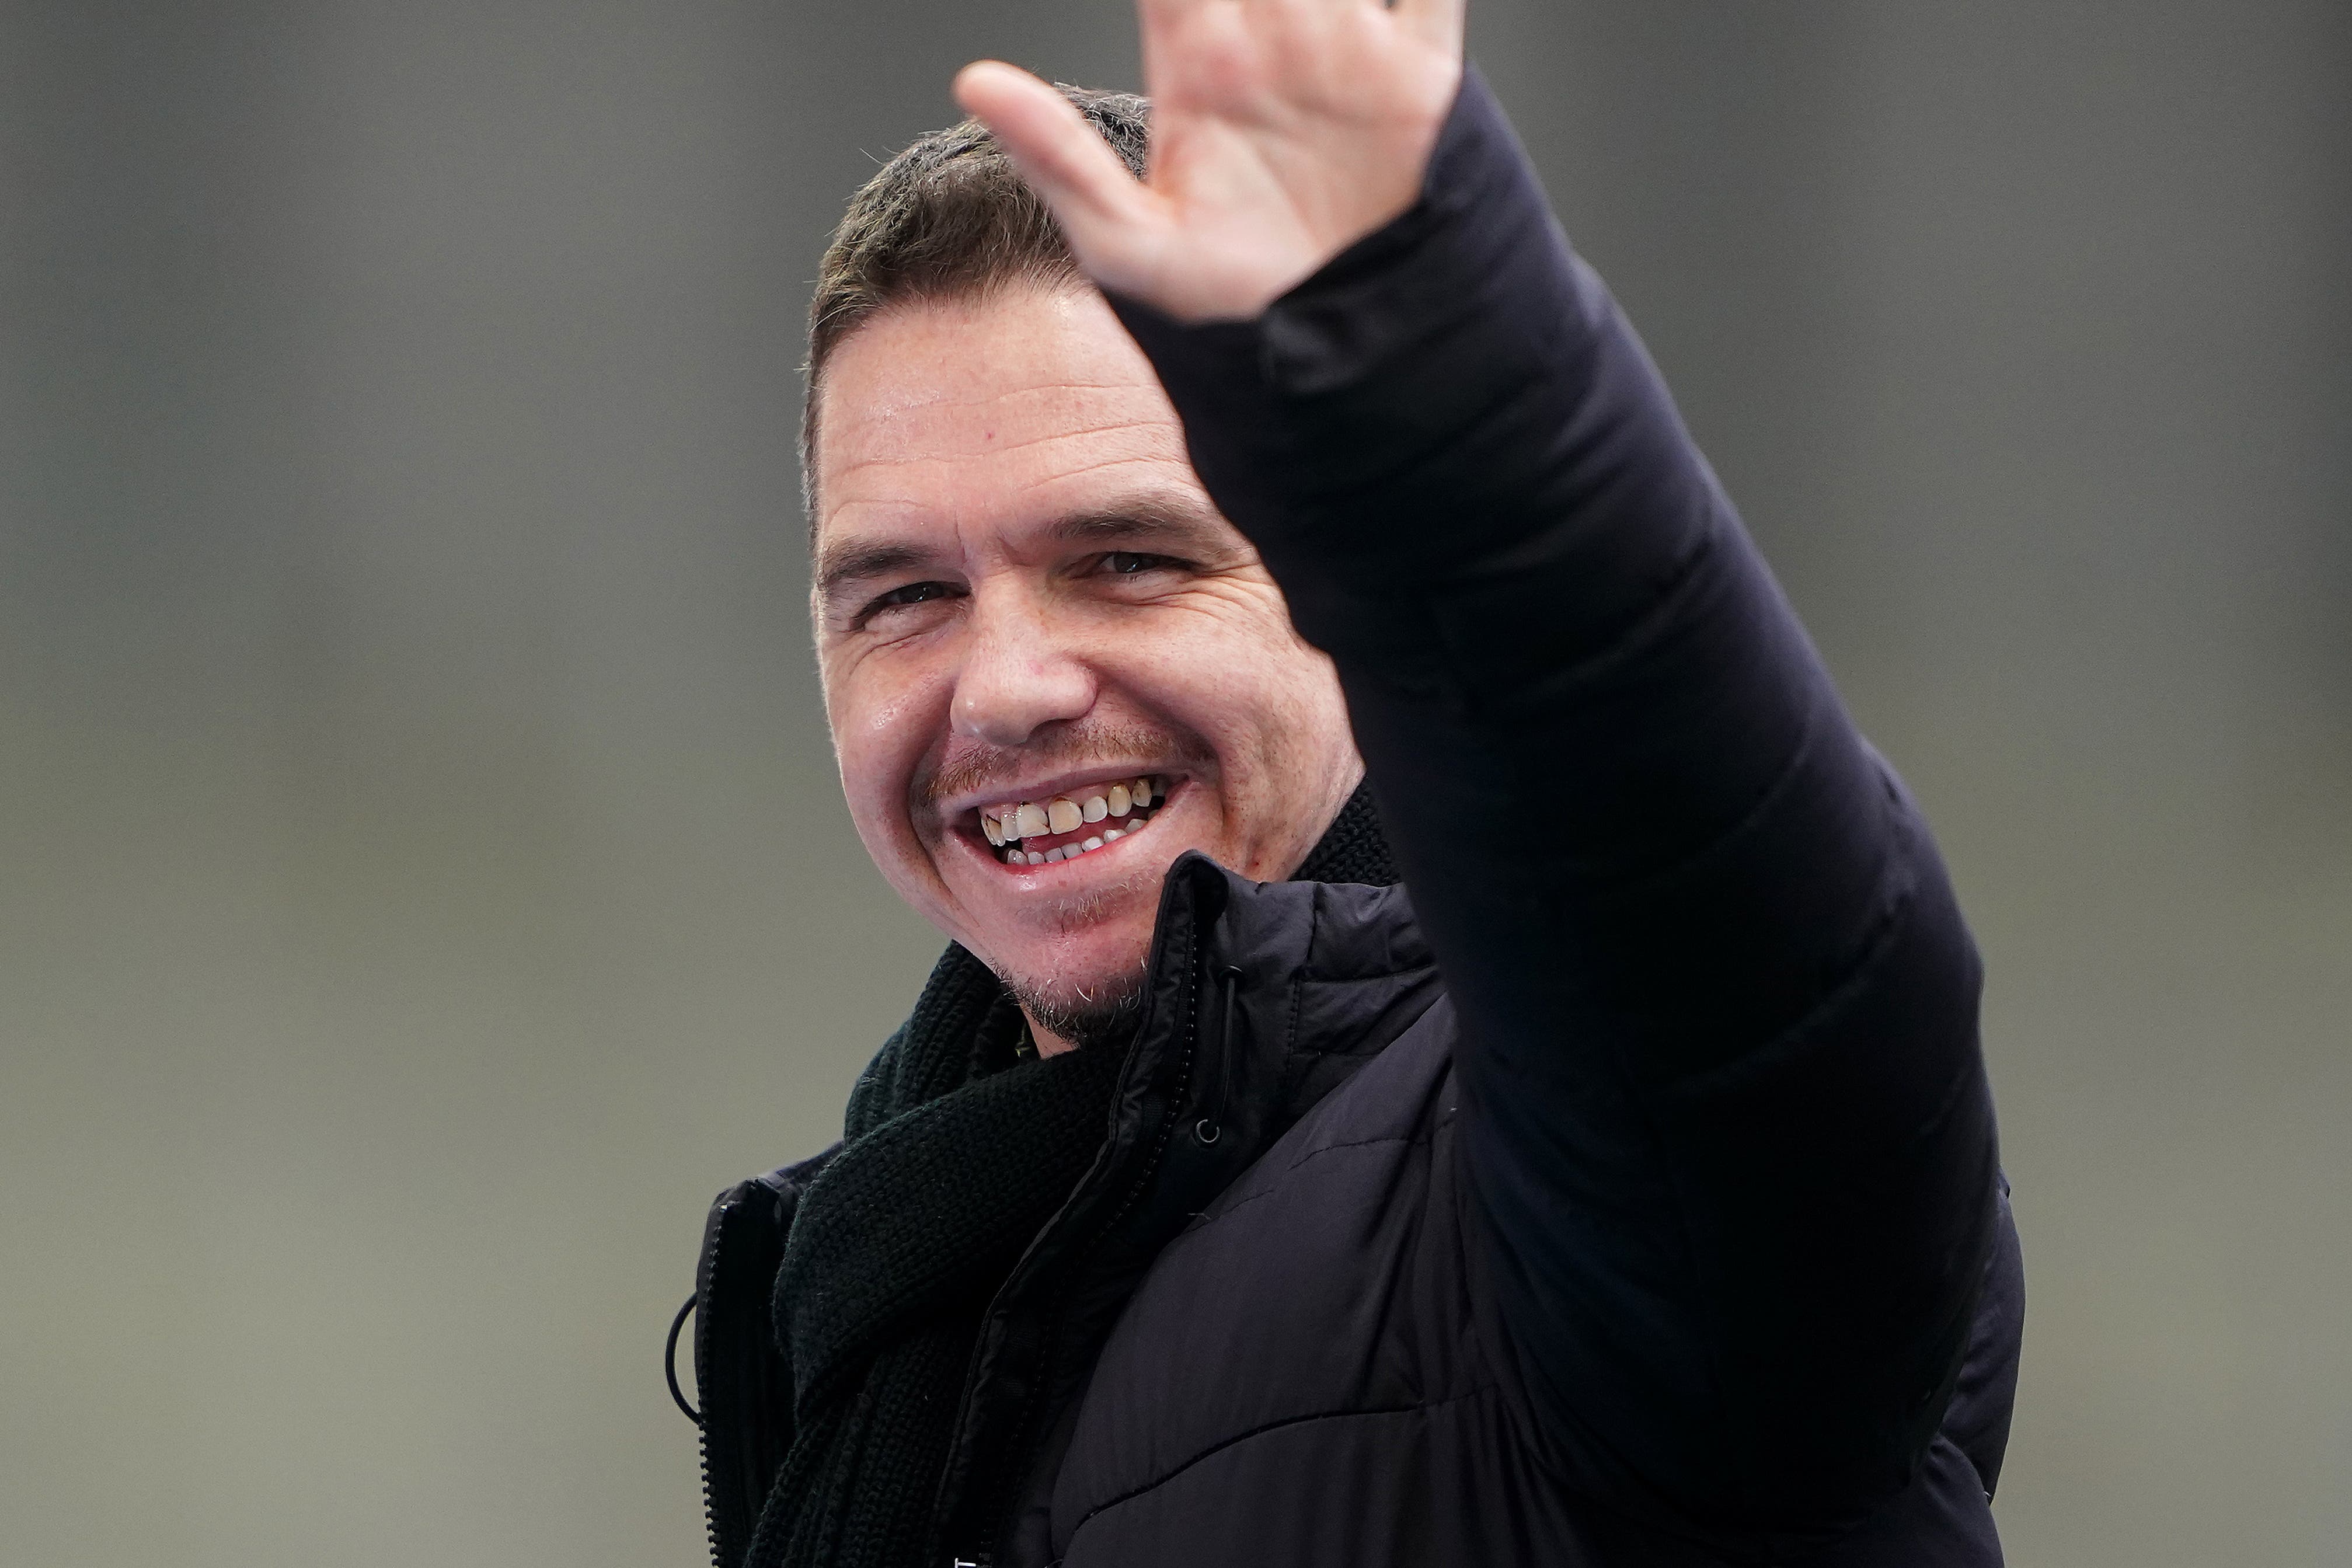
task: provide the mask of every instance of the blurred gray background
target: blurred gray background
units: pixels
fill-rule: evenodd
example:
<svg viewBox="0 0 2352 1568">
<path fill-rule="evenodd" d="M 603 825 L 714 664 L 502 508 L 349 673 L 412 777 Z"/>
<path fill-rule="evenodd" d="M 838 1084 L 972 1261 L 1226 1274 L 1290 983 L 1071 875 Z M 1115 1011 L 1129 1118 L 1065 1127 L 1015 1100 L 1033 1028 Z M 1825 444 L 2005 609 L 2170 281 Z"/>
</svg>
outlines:
<svg viewBox="0 0 2352 1568">
<path fill-rule="evenodd" d="M 908 1003 L 938 944 L 871 874 L 840 803 L 808 655 L 793 455 L 801 312 L 826 227 L 876 160 L 950 114 L 950 72 L 982 53 L 1097 85 L 1135 84 L 1132 19 L 1121 2 L 5 4 L 0 49 L 0 1563 L 691 1565 L 702 1555 L 694 1435 L 663 1392 L 657 1356 L 713 1190 L 828 1141 L 853 1074 Z M 2026 1369 L 2000 1519 L 2021 1565 L 2352 1563 L 2352 49 L 2343 0 L 2157 0 L 2132 5 L 1475 0 L 1472 38 L 1577 237 L 1625 299 L 1869 729 L 1928 804 L 1989 959 L 1988 1042 L 2032 1275 Z"/>
</svg>

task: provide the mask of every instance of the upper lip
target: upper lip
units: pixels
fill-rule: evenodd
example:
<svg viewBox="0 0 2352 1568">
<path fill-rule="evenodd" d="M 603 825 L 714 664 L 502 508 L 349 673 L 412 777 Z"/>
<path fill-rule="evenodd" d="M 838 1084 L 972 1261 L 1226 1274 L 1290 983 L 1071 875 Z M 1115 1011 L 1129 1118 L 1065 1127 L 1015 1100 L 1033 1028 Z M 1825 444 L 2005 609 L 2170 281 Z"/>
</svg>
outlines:
<svg viewBox="0 0 2352 1568">
<path fill-rule="evenodd" d="M 984 806 L 1028 802 L 1041 803 L 1061 796 L 1070 796 L 1091 786 L 1102 786 L 1146 776 L 1171 781 L 1178 775 L 1175 770 L 1145 763 L 1117 767 L 1096 767 L 1016 784 L 999 785 L 938 803 L 937 807 L 943 820 L 953 820 Z"/>
</svg>

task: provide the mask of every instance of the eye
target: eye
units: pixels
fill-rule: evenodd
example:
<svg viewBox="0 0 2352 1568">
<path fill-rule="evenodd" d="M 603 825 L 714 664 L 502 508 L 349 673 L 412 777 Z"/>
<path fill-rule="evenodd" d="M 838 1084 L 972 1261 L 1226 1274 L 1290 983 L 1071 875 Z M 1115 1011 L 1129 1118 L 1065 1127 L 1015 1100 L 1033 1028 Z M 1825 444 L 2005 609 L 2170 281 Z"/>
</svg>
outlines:
<svg viewBox="0 0 2352 1568">
<path fill-rule="evenodd" d="M 1150 572 L 1181 567 L 1185 563 L 1169 556 L 1128 551 L 1107 552 L 1100 559 L 1100 570 L 1113 576 L 1132 576 Z"/>
<path fill-rule="evenodd" d="M 861 626 L 887 612 L 951 596 L 958 591 L 951 584 L 937 581 L 924 581 L 906 584 L 877 595 L 858 611 L 855 624 Z"/>
</svg>

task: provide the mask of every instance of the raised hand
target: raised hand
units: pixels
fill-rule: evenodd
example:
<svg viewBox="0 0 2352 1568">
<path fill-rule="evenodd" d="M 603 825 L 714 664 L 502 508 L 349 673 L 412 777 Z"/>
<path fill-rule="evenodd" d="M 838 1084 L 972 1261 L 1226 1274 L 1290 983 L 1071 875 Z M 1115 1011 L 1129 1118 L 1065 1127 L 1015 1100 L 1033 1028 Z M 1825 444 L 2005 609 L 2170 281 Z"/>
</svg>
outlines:
<svg viewBox="0 0 2352 1568">
<path fill-rule="evenodd" d="M 1189 321 L 1250 319 L 1349 245 L 1410 208 L 1461 78 L 1464 0 L 1139 0 L 1146 89 L 1153 102 L 1150 176 L 1139 184 L 1064 98 L 1038 78 L 1000 61 L 975 62 L 955 79 L 958 103 L 989 127 L 1056 215 L 1080 263 L 1098 284 Z"/>
</svg>

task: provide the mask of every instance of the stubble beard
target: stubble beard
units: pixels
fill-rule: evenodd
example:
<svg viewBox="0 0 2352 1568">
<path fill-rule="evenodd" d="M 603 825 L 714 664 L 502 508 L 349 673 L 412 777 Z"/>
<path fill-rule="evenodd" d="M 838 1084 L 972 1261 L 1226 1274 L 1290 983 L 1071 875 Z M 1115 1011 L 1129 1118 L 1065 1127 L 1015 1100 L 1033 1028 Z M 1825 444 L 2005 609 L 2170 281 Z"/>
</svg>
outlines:
<svg viewBox="0 0 2352 1568">
<path fill-rule="evenodd" d="M 1171 757 L 1197 779 L 1214 776 L 1214 752 L 1196 733 L 1131 723 L 1087 724 L 1057 733 L 1045 744 L 1018 749 L 965 745 L 923 784 L 925 801 L 975 793 L 1042 760 L 1074 769 L 1113 760 Z M 992 967 L 1035 1026 L 1081 1048 L 1123 1049 L 1132 1038 L 1142 1016 L 1150 958 L 1148 935 L 1142 952 L 1111 972 L 1075 982 L 1061 973 L 1020 973 L 1005 953 L 995 954 Z M 1078 932 L 1143 899 L 1156 908 L 1165 871 L 1132 873 L 1111 885 L 1056 900 L 1039 921 L 1047 939 Z"/>
<path fill-rule="evenodd" d="M 1149 943 L 1144 951 L 1109 973 L 1076 984 L 1060 976 L 1001 975 L 1010 994 L 1036 1026 L 1080 1048 L 1123 1049 L 1132 1040 L 1143 1013 L 1150 963 Z M 1065 931 L 1077 929 L 1099 918 L 1107 906 L 1140 889 L 1131 881 L 1071 902 L 1059 911 L 1058 925 Z"/>
<path fill-rule="evenodd" d="M 1090 995 L 1084 988 L 1059 995 L 1034 990 L 1015 982 L 1007 987 L 1036 1027 L 1085 1050 L 1123 1050 L 1133 1041 L 1145 1005 L 1142 975 L 1139 970 L 1111 990 Z"/>
</svg>

